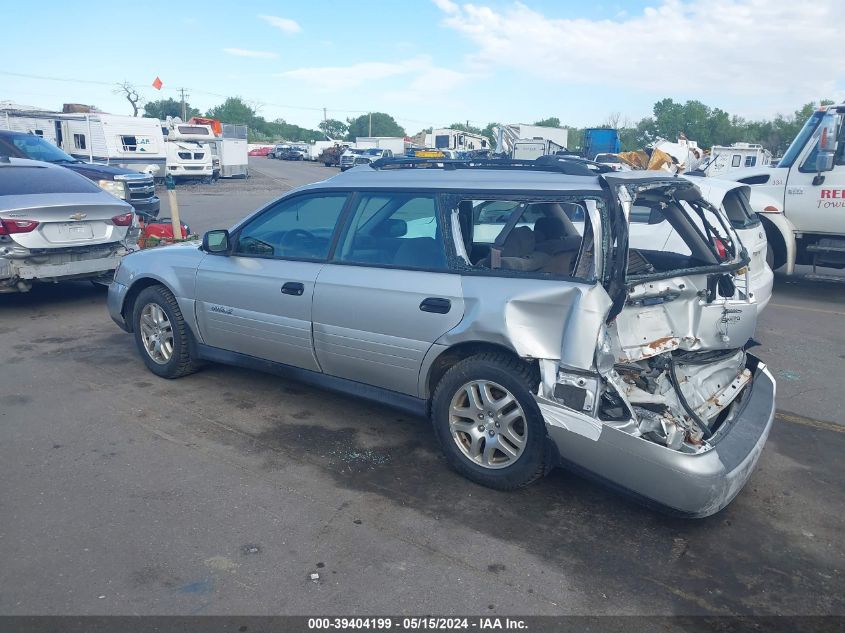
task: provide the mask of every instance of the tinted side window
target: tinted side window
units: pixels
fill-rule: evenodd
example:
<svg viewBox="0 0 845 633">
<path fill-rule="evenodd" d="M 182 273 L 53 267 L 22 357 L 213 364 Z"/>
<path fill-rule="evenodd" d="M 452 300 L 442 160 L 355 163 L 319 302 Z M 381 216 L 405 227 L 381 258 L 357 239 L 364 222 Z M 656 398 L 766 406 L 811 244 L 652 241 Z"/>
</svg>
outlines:
<svg viewBox="0 0 845 633">
<path fill-rule="evenodd" d="M 346 194 L 313 194 L 284 200 L 247 223 L 239 232 L 234 253 L 239 255 L 317 260 L 325 260 L 328 255 L 334 230 L 347 198 Z"/>
<path fill-rule="evenodd" d="M 361 195 L 337 254 L 337 261 L 346 262 L 423 269 L 446 269 L 446 259 L 434 195 L 373 193 Z"/>
</svg>

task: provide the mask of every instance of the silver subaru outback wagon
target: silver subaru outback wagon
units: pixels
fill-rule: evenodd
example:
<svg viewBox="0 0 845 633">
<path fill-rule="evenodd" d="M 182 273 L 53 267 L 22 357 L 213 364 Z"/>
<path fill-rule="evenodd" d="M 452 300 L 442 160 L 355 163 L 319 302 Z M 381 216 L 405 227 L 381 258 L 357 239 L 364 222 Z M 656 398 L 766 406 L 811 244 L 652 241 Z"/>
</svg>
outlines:
<svg viewBox="0 0 845 633">
<path fill-rule="evenodd" d="M 596 174 L 577 161 L 562 159 L 543 164 L 495 161 L 471 163 L 396 159 L 380 161 L 292 191 L 249 216 L 230 230 L 208 231 L 202 241 L 134 253 L 124 259 L 109 290 L 108 308 L 116 324 L 133 334 L 146 367 L 161 377 L 176 378 L 194 371 L 206 360 L 267 370 L 427 414 L 450 466 L 477 483 L 507 491 L 525 486 L 559 465 L 573 468 L 672 512 L 701 518 L 725 508 L 749 479 L 767 438 L 774 414 L 775 382 L 763 363 L 745 351 L 754 331 L 757 312 L 748 283 L 748 255 L 724 214 L 707 203 L 692 182 L 652 171 Z M 628 247 L 628 217 L 633 204 L 670 223 L 681 239 L 670 251 Z"/>
</svg>

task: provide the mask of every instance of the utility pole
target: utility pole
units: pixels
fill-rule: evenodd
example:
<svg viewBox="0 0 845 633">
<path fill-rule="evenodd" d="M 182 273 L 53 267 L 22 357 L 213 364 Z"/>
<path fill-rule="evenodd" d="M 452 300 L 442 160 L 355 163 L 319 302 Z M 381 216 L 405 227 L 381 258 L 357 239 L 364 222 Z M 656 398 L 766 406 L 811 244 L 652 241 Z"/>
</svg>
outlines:
<svg viewBox="0 0 845 633">
<path fill-rule="evenodd" d="M 181 99 L 181 103 L 182 121 L 186 121 L 187 117 L 186 100 L 185 88 L 180 88 Z"/>
<path fill-rule="evenodd" d="M 372 114 L 370 111 L 369 116 L 369 129 L 368 136 L 371 137 L 372 137 Z"/>
<path fill-rule="evenodd" d="M 323 121 L 325 122 L 327 119 L 327 109 L 325 106 L 323 109 Z"/>
</svg>

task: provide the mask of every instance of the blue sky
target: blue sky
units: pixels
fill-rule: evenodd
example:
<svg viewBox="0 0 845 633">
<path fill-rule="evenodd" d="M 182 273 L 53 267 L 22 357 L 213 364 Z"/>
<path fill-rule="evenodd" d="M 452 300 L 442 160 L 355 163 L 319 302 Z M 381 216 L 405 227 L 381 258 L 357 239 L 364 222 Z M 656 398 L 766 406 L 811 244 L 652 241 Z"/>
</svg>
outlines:
<svg viewBox="0 0 845 633">
<path fill-rule="evenodd" d="M 845 4 L 836 0 L 799 3 L 789 0 L 652 0 L 625 2 L 462 0 L 385 0 L 219 3 L 147 1 L 131 4 L 93 1 L 82 3 L 40 1 L 36 12 L 24 3 L 7 3 L 2 10 L 7 27 L 0 41 L 0 99 L 57 109 L 64 102 L 90 103 L 112 113 L 130 113 L 129 105 L 113 92 L 113 84 L 127 80 L 139 87 L 144 98 L 177 97 L 177 88 L 187 87 L 192 104 L 204 110 L 235 94 L 256 105 L 263 116 L 313 127 L 321 120 L 324 106 L 330 117 L 343 119 L 370 110 L 392 113 L 410 134 L 428 126 L 468 120 L 482 126 L 490 121 L 527 122 L 555 115 L 568 125 L 602 124 L 613 112 L 633 122 L 650 113 L 653 102 L 665 96 L 683 100 L 694 98 L 747 117 L 768 117 L 821 97 L 845 97 L 845 62 L 836 52 Z M 60 81 L 19 77 L 2 72 L 80 80 Z M 157 75 L 165 82 L 160 93 L 149 85 Z"/>
</svg>

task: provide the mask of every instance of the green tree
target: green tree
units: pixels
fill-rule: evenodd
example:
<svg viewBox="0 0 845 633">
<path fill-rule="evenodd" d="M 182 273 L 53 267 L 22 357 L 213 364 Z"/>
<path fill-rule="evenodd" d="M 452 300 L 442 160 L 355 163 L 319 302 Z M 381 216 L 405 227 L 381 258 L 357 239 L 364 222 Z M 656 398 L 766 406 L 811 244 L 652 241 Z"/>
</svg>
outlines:
<svg viewBox="0 0 845 633">
<path fill-rule="evenodd" d="M 534 125 L 538 126 L 549 127 L 561 127 L 560 119 L 556 117 L 548 117 L 550 118 L 543 119 L 535 122 Z"/>
<path fill-rule="evenodd" d="M 326 119 L 318 125 L 319 129 L 328 137 L 331 139 L 340 139 L 345 136 L 348 130 L 348 125 L 342 121 L 334 119 Z"/>
<path fill-rule="evenodd" d="M 377 136 L 398 137 L 402 137 L 406 136 L 405 130 L 397 123 L 393 117 L 385 113 L 375 112 L 369 114 L 365 114 L 358 117 L 347 120 L 348 126 L 347 139 L 353 141 L 358 137 Z"/>
<path fill-rule="evenodd" d="M 480 134 L 488 139 L 491 147 L 495 149 L 497 133 L 493 129 L 499 127 L 501 123 L 493 122 L 489 122 L 480 132 Z"/>
<path fill-rule="evenodd" d="M 311 142 L 317 140 L 323 140 L 326 136 L 320 131 L 304 128 L 298 125 L 289 123 L 283 119 L 279 118 L 270 123 L 264 124 L 268 134 L 275 140 L 281 140 Z"/>
<path fill-rule="evenodd" d="M 169 98 L 146 102 L 144 105 L 144 117 L 153 118 L 164 120 L 169 116 L 174 117 L 182 117 L 181 101 Z M 200 111 L 186 102 L 187 118 L 200 115 Z"/>
<path fill-rule="evenodd" d="M 468 123 L 454 123 L 448 126 L 449 128 L 457 130 L 474 134 L 482 134 L 482 129 L 471 125 L 467 122 Z"/>
<path fill-rule="evenodd" d="M 223 103 L 208 110 L 207 115 L 209 117 L 217 119 L 225 123 L 253 126 L 259 118 L 264 122 L 263 118 L 257 116 L 255 109 L 250 106 L 239 97 L 229 97 Z"/>
</svg>

